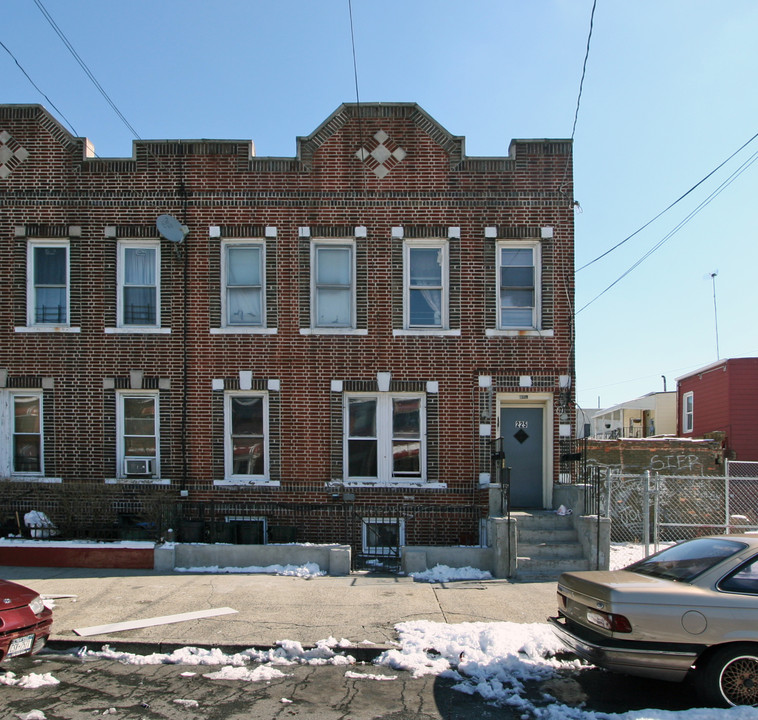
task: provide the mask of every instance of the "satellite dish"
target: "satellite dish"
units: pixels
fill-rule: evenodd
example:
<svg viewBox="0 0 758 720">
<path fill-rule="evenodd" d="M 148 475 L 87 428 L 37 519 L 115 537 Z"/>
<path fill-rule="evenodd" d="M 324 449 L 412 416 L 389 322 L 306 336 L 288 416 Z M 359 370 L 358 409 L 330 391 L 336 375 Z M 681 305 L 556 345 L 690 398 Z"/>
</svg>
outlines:
<svg viewBox="0 0 758 720">
<path fill-rule="evenodd" d="M 176 218 L 168 214 L 161 214 L 156 220 L 156 226 L 160 234 L 169 241 L 176 243 L 181 243 L 185 238 L 189 231 L 187 227 L 179 222 Z"/>
</svg>

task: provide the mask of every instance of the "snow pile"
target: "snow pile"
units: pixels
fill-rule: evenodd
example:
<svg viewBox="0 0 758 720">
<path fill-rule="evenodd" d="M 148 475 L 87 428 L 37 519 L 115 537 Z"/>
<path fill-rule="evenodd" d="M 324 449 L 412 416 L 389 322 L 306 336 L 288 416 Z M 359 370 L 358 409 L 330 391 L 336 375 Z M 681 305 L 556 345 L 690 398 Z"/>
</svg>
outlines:
<svg viewBox="0 0 758 720">
<path fill-rule="evenodd" d="M 13 686 L 30 689 L 35 689 L 43 686 L 56 685 L 60 682 L 49 673 L 40 674 L 34 673 L 21 677 L 17 677 L 15 673 L 9 671 L 0 676 L 0 685 Z"/>
<path fill-rule="evenodd" d="M 141 655 L 113 649 L 106 645 L 99 651 L 91 651 L 85 648 L 79 652 L 80 656 L 114 660 L 125 664 L 142 665 L 178 664 L 196 666 L 218 666 L 243 667 L 251 663 L 285 666 L 298 664 L 311 665 L 353 665 L 356 661 L 354 657 L 339 652 L 334 648 L 343 648 L 350 645 L 349 641 L 329 638 L 319 641 L 314 648 L 306 649 L 297 641 L 284 640 L 279 642 L 276 647 L 264 650 L 251 648 L 239 653 L 227 654 L 218 648 L 208 649 L 193 647 L 184 647 L 169 653 L 155 653 L 148 655 Z"/>
<path fill-rule="evenodd" d="M 245 667 L 237 667 L 225 666 L 220 670 L 215 672 L 204 674 L 203 677 L 215 680 L 219 679 L 224 680 L 240 680 L 250 682 L 270 681 L 287 675 L 281 671 L 267 665 L 260 665 L 252 669 Z"/>
<path fill-rule="evenodd" d="M 421 572 L 409 574 L 416 582 L 442 583 L 465 580 L 485 580 L 492 579 L 491 573 L 470 567 L 452 568 L 446 565 L 438 564 L 434 568 Z"/>
<path fill-rule="evenodd" d="M 367 673 L 359 673 L 352 671 L 346 671 L 344 677 L 351 679 L 366 679 L 380 681 L 387 681 L 396 680 L 398 676 L 396 675 L 383 675 Z"/>
<path fill-rule="evenodd" d="M 200 573 L 225 574 L 235 573 L 256 574 L 269 574 L 287 576 L 293 576 L 307 578 L 327 575 L 326 571 L 322 571 L 317 563 L 307 563 L 301 566 L 293 565 L 285 565 L 275 564 L 263 567 L 259 566 L 237 567 L 226 567 L 212 566 L 181 568 L 175 568 L 175 572 Z"/>
</svg>

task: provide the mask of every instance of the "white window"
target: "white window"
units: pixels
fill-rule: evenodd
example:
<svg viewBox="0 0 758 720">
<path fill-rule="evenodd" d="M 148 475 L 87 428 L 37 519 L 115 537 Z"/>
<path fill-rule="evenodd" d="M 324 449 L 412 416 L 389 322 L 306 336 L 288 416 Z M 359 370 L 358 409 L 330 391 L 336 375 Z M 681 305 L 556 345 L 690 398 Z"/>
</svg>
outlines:
<svg viewBox="0 0 758 720">
<path fill-rule="evenodd" d="M 159 399 L 157 393 L 149 393 L 134 391 L 118 393 L 117 400 L 117 454 L 118 462 L 117 475 L 121 478 L 147 479 L 159 477 Z"/>
<path fill-rule="evenodd" d="M 265 264 L 264 243 L 243 241 L 241 242 L 225 242 L 222 246 L 222 318 L 222 324 L 227 327 L 242 326 L 265 328 Z"/>
<path fill-rule="evenodd" d="M 446 329 L 448 325 L 448 276 L 447 243 L 415 242 L 404 245 L 404 325 L 406 329 Z"/>
<path fill-rule="evenodd" d="M 65 326 L 69 324 L 69 249 L 68 242 L 45 241 L 32 241 L 28 243 L 27 322 L 28 326 Z"/>
<path fill-rule="evenodd" d="M 354 245 L 350 243 L 338 243 L 314 242 L 312 246 L 311 267 L 312 289 L 311 320 L 313 328 L 355 329 L 355 278 Z"/>
<path fill-rule="evenodd" d="M 396 555 L 401 547 L 405 545 L 404 518 L 364 518 L 362 525 L 362 549 L 364 554 L 381 556 Z"/>
<path fill-rule="evenodd" d="M 269 470 L 268 445 L 268 399 L 265 393 L 234 392 L 225 394 L 225 473 L 227 478 L 232 479 L 263 480 L 267 479 Z"/>
<path fill-rule="evenodd" d="M 529 329 L 539 329 L 540 307 L 540 260 L 539 245 L 522 243 L 507 242 L 498 244 L 497 251 L 498 329 L 524 328 Z"/>
<path fill-rule="evenodd" d="M 694 424 L 694 392 L 688 392 L 683 394 L 682 401 L 682 428 L 683 432 L 689 433 L 693 432 Z"/>
<path fill-rule="evenodd" d="M 345 397 L 345 413 L 344 471 L 346 480 L 371 480 L 384 482 L 421 481 L 425 479 L 425 398 L 421 395 L 414 395 L 382 392 L 375 394 L 352 394 Z"/>
<path fill-rule="evenodd" d="M 118 271 L 118 323 L 120 327 L 160 327 L 160 244 L 156 242 L 121 242 L 119 246 Z"/>
<path fill-rule="evenodd" d="M 37 391 L 0 391 L 0 451 L 0 476 L 34 475 L 41 477 L 44 473 L 43 455 L 42 394 Z"/>
</svg>

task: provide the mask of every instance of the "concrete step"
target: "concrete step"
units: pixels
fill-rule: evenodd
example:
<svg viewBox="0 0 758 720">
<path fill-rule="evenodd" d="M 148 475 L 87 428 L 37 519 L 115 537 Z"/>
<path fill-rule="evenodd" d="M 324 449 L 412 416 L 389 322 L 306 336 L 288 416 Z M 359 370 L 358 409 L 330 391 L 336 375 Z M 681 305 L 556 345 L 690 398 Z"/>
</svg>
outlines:
<svg viewBox="0 0 758 720">
<path fill-rule="evenodd" d="M 571 516 L 561 516 L 552 511 L 536 511 L 532 512 L 520 511 L 512 512 L 510 516 L 516 520 L 517 529 L 536 530 L 546 529 L 565 530 L 569 530 L 573 529 L 573 521 Z"/>
<path fill-rule="evenodd" d="M 518 551 L 518 556 L 535 559 L 569 559 L 574 558 L 583 559 L 583 551 L 581 545 L 577 542 L 567 542 L 557 543 L 550 540 L 544 542 L 534 543 L 523 543 L 520 538 L 517 545 Z"/>
<path fill-rule="evenodd" d="M 518 538 L 519 544 L 565 543 L 574 543 L 578 541 L 578 537 L 575 529 L 565 529 L 555 530 L 543 528 L 542 530 L 538 529 L 525 529 L 519 526 L 518 529 Z"/>
<path fill-rule="evenodd" d="M 562 572 L 568 572 L 586 570 L 590 569 L 589 561 L 583 558 L 564 558 L 552 559 L 523 557 L 519 555 L 517 562 L 516 580 L 525 582 L 556 581 Z"/>
</svg>

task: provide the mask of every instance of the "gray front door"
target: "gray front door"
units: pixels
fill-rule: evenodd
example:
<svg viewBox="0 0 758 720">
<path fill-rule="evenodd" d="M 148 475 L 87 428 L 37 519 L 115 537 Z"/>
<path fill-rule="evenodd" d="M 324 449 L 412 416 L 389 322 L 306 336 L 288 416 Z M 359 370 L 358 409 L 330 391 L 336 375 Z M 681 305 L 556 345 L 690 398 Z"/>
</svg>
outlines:
<svg viewBox="0 0 758 720">
<path fill-rule="evenodd" d="M 543 408 L 513 406 L 501 408 L 500 433 L 503 439 L 506 466 L 511 468 L 511 482 L 510 489 L 511 507 L 520 508 L 543 507 L 543 459 L 544 455 L 543 440 Z"/>
</svg>

